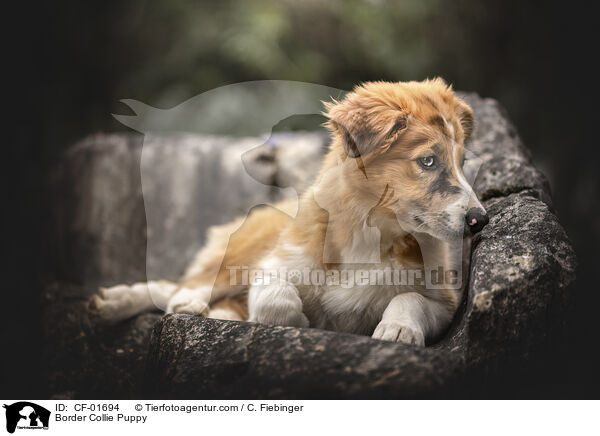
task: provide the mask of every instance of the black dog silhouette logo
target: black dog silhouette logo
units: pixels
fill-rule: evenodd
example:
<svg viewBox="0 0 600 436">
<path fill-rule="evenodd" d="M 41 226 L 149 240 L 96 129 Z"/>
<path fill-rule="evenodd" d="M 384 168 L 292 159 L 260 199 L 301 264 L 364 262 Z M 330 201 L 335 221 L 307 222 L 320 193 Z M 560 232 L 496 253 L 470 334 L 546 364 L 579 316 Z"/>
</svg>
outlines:
<svg viewBox="0 0 600 436">
<path fill-rule="evenodd" d="M 31 402 L 22 401 L 7 405 L 2 405 L 6 410 L 6 430 L 10 433 L 14 433 L 16 429 L 48 429 L 50 415 L 50 411 L 43 407 Z"/>
</svg>

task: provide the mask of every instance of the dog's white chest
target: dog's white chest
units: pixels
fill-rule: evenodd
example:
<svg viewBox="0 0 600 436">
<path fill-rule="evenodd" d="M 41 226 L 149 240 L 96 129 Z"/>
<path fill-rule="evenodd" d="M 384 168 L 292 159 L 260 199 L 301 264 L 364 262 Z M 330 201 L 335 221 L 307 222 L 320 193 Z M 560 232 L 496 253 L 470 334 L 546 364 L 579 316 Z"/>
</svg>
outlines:
<svg viewBox="0 0 600 436">
<path fill-rule="evenodd" d="M 370 334 L 380 320 L 384 311 L 390 302 L 396 295 L 413 290 L 401 285 L 393 283 L 391 274 L 386 275 L 382 274 L 384 265 L 379 264 L 376 270 L 373 266 L 362 269 L 347 269 L 340 272 L 339 280 L 331 281 L 321 286 L 316 286 L 304 293 L 306 304 L 307 315 L 311 321 L 311 326 L 362 334 Z"/>
</svg>

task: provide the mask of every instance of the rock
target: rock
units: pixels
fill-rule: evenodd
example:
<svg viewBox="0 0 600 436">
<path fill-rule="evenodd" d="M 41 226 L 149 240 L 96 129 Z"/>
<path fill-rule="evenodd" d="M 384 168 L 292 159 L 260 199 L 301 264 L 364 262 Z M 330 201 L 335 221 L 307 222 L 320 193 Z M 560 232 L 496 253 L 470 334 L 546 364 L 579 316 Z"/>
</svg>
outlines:
<svg viewBox="0 0 600 436">
<path fill-rule="evenodd" d="M 52 176 L 54 231 L 52 235 L 55 239 L 53 246 L 57 248 L 55 259 L 55 268 L 58 279 L 65 282 L 93 286 L 143 279 L 145 275 L 146 223 L 140 179 L 140 155 L 142 147 L 142 137 L 135 135 L 93 135 L 70 148 Z"/>
<path fill-rule="evenodd" d="M 468 295 L 465 314 L 461 318 L 461 322 L 448 336 L 449 343 L 459 345 L 464 348 L 466 361 L 473 365 L 481 361 L 507 357 L 517 359 L 544 346 L 548 346 L 547 340 L 562 330 L 564 319 L 556 311 L 564 315 L 569 295 L 569 286 L 574 280 L 576 262 L 573 249 L 563 228 L 544 202 L 537 199 L 534 191 L 525 191 L 504 197 L 494 198 L 484 202 L 491 221 L 475 238 L 472 249 Z"/>
<path fill-rule="evenodd" d="M 327 138 L 324 132 L 304 133 L 276 133 L 267 138 L 241 138 L 194 135 L 147 136 L 143 138 L 134 134 L 92 135 L 70 149 L 54 175 L 55 218 L 58 278 L 62 281 L 80 284 L 94 292 L 96 287 L 154 279 L 177 280 L 203 243 L 208 226 L 227 222 L 260 204 L 271 204 L 294 195 L 316 175 Z"/>
<path fill-rule="evenodd" d="M 474 181 L 473 187 L 481 201 L 494 197 L 503 196 L 529 189 L 552 209 L 549 183 L 544 175 L 532 165 L 530 151 L 524 146 L 514 127 L 510 122 L 506 113 L 496 100 L 488 99 L 482 99 L 475 94 L 458 94 L 473 107 L 475 118 L 475 128 L 465 147 L 481 160 L 481 165 Z"/>
<path fill-rule="evenodd" d="M 243 322 L 229 322 L 188 315 L 166 315 L 156 326 L 150 351 L 145 395 L 157 398 L 254 398 L 262 399 L 349 398 L 372 398 L 381 397 L 410 398 L 444 394 L 454 389 L 460 380 L 454 369 L 460 365 L 461 353 L 455 351 L 421 348 L 375 340 L 365 336 L 338 333 L 314 329 L 300 329 L 289 327 L 273 327 Z"/>
<path fill-rule="evenodd" d="M 237 138 L 201 135 L 145 136 L 143 147 L 140 137 L 133 135 L 97 135 L 86 139 L 69 151 L 54 180 L 60 200 L 56 217 L 61 280 L 79 285 L 56 285 L 48 294 L 46 322 L 51 361 L 53 390 L 57 397 L 103 396 L 109 389 L 126 399 L 143 396 L 181 398 L 391 398 L 484 396 L 505 384 L 517 369 L 550 357 L 561 340 L 575 269 L 575 257 L 571 244 L 554 213 L 547 179 L 532 165 L 530 156 L 498 102 L 471 94 L 461 94 L 474 108 L 476 128 L 468 143 L 474 187 L 490 216 L 490 222 L 473 241 L 467 297 L 448 332 L 438 343 L 424 349 L 373 340 L 367 337 L 318 330 L 277 327 L 205 319 L 195 316 L 146 314 L 106 330 L 84 314 L 83 302 L 96 286 L 154 278 L 176 278 L 202 243 L 206 226 L 223 222 L 259 203 L 272 203 L 300 192 L 315 174 L 326 137 L 321 133 L 279 133 L 267 138 Z M 148 339 L 150 328 L 157 320 L 152 338 Z M 69 368 L 70 381 L 62 368 Z"/>
<path fill-rule="evenodd" d="M 146 313 L 114 326 L 106 326 L 91 317 L 86 309 L 87 299 L 87 291 L 78 286 L 64 283 L 53 283 L 43 294 L 43 309 L 44 354 L 47 388 L 54 399 L 66 398 L 70 399 L 95 398 L 135 398 L 139 396 L 139 388 L 146 364 L 146 358 L 150 335 L 153 326 L 162 316 L 158 313 Z"/>
</svg>

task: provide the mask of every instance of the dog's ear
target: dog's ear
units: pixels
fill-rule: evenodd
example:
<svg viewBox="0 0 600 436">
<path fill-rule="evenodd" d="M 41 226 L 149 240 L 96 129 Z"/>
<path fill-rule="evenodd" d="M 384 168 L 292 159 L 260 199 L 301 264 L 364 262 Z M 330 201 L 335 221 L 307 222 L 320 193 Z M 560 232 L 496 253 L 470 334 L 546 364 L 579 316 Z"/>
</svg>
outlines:
<svg viewBox="0 0 600 436">
<path fill-rule="evenodd" d="M 474 127 L 474 117 L 473 112 L 470 106 L 463 101 L 459 99 L 457 99 L 456 105 L 455 109 L 460 121 L 463 130 L 465 142 L 469 138 L 473 131 Z"/>
<path fill-rule="evenodd" d="M 354 158 L 363 156 L 378 148 L 384 149 L 390 146 L 407 127 L 407 117 L 405 113 L 397 109 L 393 109 L 369 98 L 359 96 L 355 94 L 351 94 L 341 102 L 324 102 L 325 110 L 324 115 L 330 120 L 324 125 L 340 138 L 347 155 Z"/>
</svg>

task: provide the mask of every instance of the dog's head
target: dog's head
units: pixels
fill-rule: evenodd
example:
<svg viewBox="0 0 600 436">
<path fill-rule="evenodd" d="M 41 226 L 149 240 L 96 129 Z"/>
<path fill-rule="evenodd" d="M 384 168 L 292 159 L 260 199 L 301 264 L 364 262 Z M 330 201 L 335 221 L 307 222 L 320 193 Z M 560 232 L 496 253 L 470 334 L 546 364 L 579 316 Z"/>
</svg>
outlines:
<svg viewBox="0 0 600 436">
<path fill-rule="evenodd" d="M 469 233 L 477 233 L 488 221 L 486 213 L 464 176 L 462 167 L 465 155 L 464 143 L 473 130 L 473 111 L 440 79 L 421 82 L 394 83 L 372 82 L 359 86 L 343 100 L 325 104 L 328 128 L 333 132 L 334 139 L 331 153 L 346 161 L 355 159 L 354 171 L 344 173 L 345 183 L 359 200 L 378 205 L 372 212 L 378 219 L 396 219 L 406 231 L 427 233 L 437 238 L 446 240 L 462 237 L 466 228 Z"/>
</svg>

